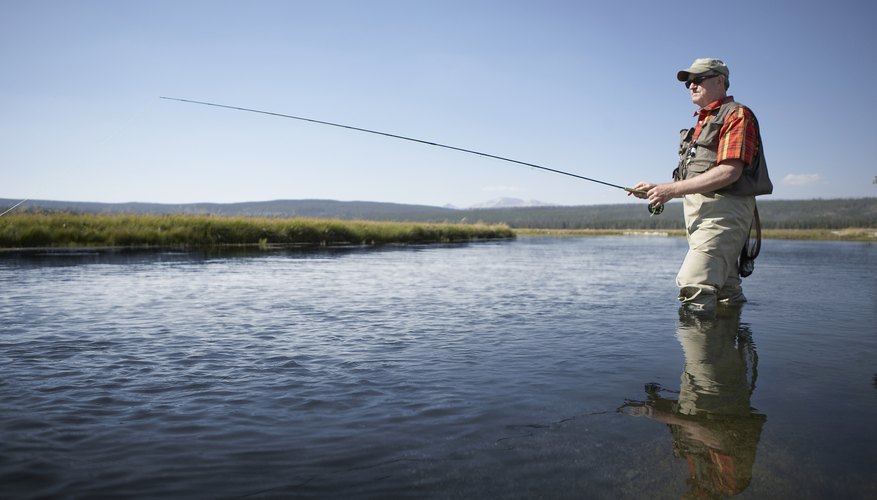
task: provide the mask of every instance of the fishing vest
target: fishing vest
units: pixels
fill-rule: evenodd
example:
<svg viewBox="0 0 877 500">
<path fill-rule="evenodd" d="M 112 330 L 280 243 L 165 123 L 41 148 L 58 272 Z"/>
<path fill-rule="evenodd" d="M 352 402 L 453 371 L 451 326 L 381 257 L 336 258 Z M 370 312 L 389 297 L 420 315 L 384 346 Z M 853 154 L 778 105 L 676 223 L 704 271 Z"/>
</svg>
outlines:
<svg viewBox="0 0 877 500">
<path fill-rule="evenodd" d="M 717 153 L 721 130 L 727 118 L 742 105 L 730 99 L 720 106 L 717 113 L 713 119 L 704 123 L 696 141 L 691 141 L 696 128 L 684 129 L 680 132 L 681 141 L 679 149 L 680 161 L 673 173 L 674 180 L 681 180 L 694 177 L 707 171 L 716 165 Z M 773 186 L 768 173 L 762 140 L 760 134 L 760 129 L 756 118 L 755 122 L 758 135 L 757 146 L 757 156 L 749 165 L 745 166 L 739 179 L 730 185 L 714 191 L 719 194 L 741 196 L 758 196 L 772 193 Z"/>
</svg>

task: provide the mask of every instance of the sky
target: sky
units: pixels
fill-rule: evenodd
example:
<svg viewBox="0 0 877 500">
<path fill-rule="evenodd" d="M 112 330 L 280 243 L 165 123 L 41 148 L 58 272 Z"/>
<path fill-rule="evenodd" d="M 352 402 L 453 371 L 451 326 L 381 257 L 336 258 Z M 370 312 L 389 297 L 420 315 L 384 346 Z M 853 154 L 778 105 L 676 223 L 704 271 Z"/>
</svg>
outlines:
<svg viewBox="0 0 877 500">
<path fill-rule="evenodd" d="M 634 0 L 625 2 L 481 0 L 240 0 L 0 0 L 0 198 L 103 202 L 222 203 L 284 199 L 335 199 L 465 207 L 505 197 L 563 205 L 637 203 L 620 189 L 484 157 L 376 135 L 277 117 L 161 99 L 166 96 L 262 110 L 376 130 L 506 157 L 625 186 L 641 181 L 664 182 L 677 163 L 678 130 L 692 126 L 695 108 L 675 74 L 699 57 L 719 57 L 730 66 L 730 94 L 753 109 L 760 122 L 775 199 L 852 198 L 877 196 L 868 103 L 877 77 L 877 3 L 842 0 L 832 2 L 756 1 L 678 3 Z"/>
</svg>

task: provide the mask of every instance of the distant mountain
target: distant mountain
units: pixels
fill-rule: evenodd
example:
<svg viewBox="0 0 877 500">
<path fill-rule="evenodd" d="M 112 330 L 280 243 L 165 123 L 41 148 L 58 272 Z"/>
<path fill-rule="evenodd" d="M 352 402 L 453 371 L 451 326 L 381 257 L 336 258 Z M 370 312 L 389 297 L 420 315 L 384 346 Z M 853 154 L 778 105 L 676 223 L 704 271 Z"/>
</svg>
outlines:
<svg viewBox="0 0 877 500">
<path fill-rule="evenodd" d="M 532 200 L 526 201 L 518 198 L 504 197 L 498 199 L 492 200 L 484 203 L 473 205 L 469 208 L 474 209 L 497 208 L 512 208 L 535 207 L 554 206 L 554 205 L 536 200 Z"/>
<path fill-rule="evenodd" d="M 16 210 L 39 209 L 43 210 L 91 213 L 124 213 L 164 215 L 169 214 L 206 214 L 226 216 L 282 217 L 328 218 L 379 220 L 440 220 L 456 218 L 455 210 L 433 206 L 359 201 L 346 202 L 331 200 L 279 200 L 256 202 L 222 203 L 165 204 L 131 202 L 129 203 L 108 203 L 37 200 L 29 200 Z M 0 199 L 0 208 L 13 205 L 12 200 Z"/>
</svg>

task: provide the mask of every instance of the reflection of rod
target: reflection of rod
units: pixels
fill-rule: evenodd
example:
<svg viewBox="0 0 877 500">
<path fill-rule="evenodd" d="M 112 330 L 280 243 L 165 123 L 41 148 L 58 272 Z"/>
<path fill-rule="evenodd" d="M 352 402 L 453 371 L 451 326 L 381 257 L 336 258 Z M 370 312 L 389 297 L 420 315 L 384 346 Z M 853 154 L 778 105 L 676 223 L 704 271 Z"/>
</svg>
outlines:
<svg viewBox="0 0 877 500">
<path fill-rule="evenodd" d="M 227 105 L 169 97 L 159 97 L 165 99 L 225 108 L 269 115 L 293 119 L 343 128 L 401 139 L 487 157 L 531 167 L 564 175 L 624 190 L 633 193 L 642 193 L 642 191 L 579 175 L 559 170 L 517 160 L 467 149 L 437 143 L 414 138 L 356 127 L 324 121 L 277 113 Z"/>
<path fill-rule="evenodd" d="M 24 199 L 2 213 L 0 213 L 0 217 L 1 217 L 12 211 L 19 206 L 28 201 L 28 199 Z"/>
</svg>

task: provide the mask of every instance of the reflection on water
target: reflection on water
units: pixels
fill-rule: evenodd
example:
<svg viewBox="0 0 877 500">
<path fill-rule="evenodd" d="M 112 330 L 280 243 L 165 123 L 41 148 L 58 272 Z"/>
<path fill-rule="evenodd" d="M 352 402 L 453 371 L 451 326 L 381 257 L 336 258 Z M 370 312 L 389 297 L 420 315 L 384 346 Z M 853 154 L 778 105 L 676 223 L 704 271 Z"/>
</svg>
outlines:
<svg viewBox="0 0 877 500">
<path fill-rule="evenodd" d="M 687 460 L 689 490 L 686 498 L 706 498 L 735 495 L 745 490 L 750 483 L 760 436 L 767 417 L 751 407 L 750 401 L 756 386 L 758 358 L 749 326 L 740 323 L 740 308 L 722 308 L 715 318 L 704 319 L 682 310 L 676 332 L 686 358 L 676 399 L 661 394 L 672 392 L 654 383 L 646 384 L 647 399 L 643 401 L 627 401 L 624 406 L 631 415 L 644 416 L 667 425 L 672 435 L 674 456 Z"/>
</svg>

